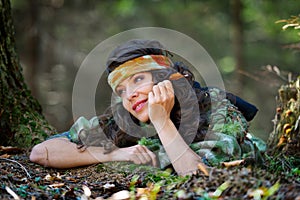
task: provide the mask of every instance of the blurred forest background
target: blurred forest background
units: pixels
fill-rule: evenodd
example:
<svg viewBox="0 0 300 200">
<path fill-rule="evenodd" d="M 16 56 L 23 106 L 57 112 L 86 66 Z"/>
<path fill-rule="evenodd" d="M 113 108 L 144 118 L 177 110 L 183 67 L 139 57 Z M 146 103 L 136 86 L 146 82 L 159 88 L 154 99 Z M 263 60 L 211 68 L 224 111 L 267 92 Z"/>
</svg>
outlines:
<svg viewBox="0 0 300 200">
<path fill-rule="evenodd" d="M 16 33 L 17 48 L 24 72 L 26 82 L 34 95 L 39 101 L 43 108 L 43 113 L 47 119 L 59 132 L 69 129 L 73 122 L 72 115 L 72 91 L 76 73 L 85 57 L 96 45 L 108 38 L 123 31 L 140 27 L 159 27 L 171 29 L 181 32 L 191 37 L 203 46 L 214 60 L 223 76 L 226 89 L 255 104 L 259 109 L 257 116 L 251 123 L 251 129 L 254 134 L 266 140 L 273 127 L 272 119 L 274 118 L 275 112 L 277 90 L 282 83 L 287 83 L 288 73 L 299 74 L 299 52 L 289 48 L 289 44 L 299 42 L 299 36 L 295 30 L 282 31 L 283 24 L 275 22 L 281 19 L 286 19 L 299 14 L 300 0 L 227 0 L 223 1 L 217 0 L 108 0 L 11 0 Z M 104 111 L 109 101 L 105 99 L 97 99 L 97 110 Z M 280 77 L 278 74 L 276 66 L 280 71 Z"/>
</svg>

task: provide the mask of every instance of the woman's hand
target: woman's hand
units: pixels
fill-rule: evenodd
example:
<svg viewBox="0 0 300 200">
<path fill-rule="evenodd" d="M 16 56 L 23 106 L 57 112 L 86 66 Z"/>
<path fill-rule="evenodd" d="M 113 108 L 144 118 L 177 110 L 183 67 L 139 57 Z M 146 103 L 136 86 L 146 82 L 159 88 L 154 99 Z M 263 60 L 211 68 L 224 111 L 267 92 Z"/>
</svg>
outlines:
<svg viewBox="0 0 300 200">
<path fill-rule="evenodd" d="M 113 161 L 130 161 L 136 164 L 146 164 L 151 165 L 157 167 L 158 165 L 156 155 L 145 146 L 141 145 L 137 145 L 129 147 L 116 149 L 116 150 L 110 153 L 113 154 Z"/>
<path fill-rule="evenodd" d="M 169 80 L 165 80 L 163 81 L 158 83 L 157 85 L 153 86 L 153 90 L 148 94 L 148 108 L 150 121 L 154 124 L 155 127 L 160 127 L 161 129 L 169 118 L 170 120 L 170 113 L 174 105 L 175 99 L 174 94 L 174 90 L 172 84 Z"/>
</svg>

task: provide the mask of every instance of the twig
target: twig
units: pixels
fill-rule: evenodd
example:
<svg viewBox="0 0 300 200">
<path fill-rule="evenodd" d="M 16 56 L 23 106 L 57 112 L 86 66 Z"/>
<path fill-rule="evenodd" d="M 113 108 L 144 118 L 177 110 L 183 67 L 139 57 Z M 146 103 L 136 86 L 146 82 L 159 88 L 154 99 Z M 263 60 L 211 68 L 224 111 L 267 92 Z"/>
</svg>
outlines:
<svg viewBox="0 0 300 200">
<path fill-rule="evenodd" d="M 17 161 L 5 158 L 0 158 L 0 160 L 3 160 L 13 162 L 18 164 L 26 173 L 29 178 L 31 178 L 30 174 L 28 172 L 24 166 L 18 162 Z"/>
<path fill-rule="evenodd" d="M 209 173 L 209 181 L 211 181 L 213 176 L 213 172 L 214 168 L 211 168 L 210 172 Z"/>
<path fill-rule="evenodd" d="M 12 195 L 15 200 L 20 200 L 20 197 L 12 190 L 7 186 L 5 188 L 7 192 L 11 195 Z"/>
</svg>

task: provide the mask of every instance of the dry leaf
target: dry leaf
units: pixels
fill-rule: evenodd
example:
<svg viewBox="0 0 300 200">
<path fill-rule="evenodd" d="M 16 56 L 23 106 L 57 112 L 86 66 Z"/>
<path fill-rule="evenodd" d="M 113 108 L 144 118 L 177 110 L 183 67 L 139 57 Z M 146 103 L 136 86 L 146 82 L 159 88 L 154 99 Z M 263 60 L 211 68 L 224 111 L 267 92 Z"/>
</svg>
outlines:
<svg viewBox="0 0 300 200">
<path fill-rule="evenodd" d="M 199 163 L 198 165 L 198 169 L 202 171 L 206 176 L 210 176 L 209 175 L 207 168 L 203 163 Z"/>
<path fill-rule="evenodd" d="M 65 183 L 56 183 L 49 185 L 49 187 L 56 188 L 57 188 L 61 187 L 65 185 Z"/>
<path fill-rule="evenodd" d="M 231 167 L 238 166 L 242 164 L 244 164 L 244 160 L 236 160 L 228 162 L 224 162 L 220 163 L 223 165 L 221 166 L 227 167 Z"/>
<path fill-rule="evenodd" d="M 8 158 L 12 155 L 4 154 L 0 156 L 0 158 Z"/>
</svg>

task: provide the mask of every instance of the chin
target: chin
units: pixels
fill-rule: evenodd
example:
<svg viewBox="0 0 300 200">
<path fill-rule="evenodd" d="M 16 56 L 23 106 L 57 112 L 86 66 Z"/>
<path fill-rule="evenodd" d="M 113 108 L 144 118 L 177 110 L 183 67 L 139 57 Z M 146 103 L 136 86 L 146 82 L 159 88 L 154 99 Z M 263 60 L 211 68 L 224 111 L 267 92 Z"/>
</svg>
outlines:
<svg viewBox="0 0 300 200">
<path fill-rule="evenodd" d="M 149 117 L 147 116 L 141 116 L 136 118 L 138 119 L 138 120 L 144 123 L 148 122 L 149 121 Z"/>
<path fill-rule="evenodd" d="M 133 116 L 141 122 L 145 123 L 149 122 L 150 119 L 149 118 L 147 110 L 142 110 L 141 112 L 137 113 L 133 111 L 131 113 Z"/>
<path fill-rule="evenodd" d="M 145 123 L 149 122 L 149 118 L 145 119 L 139 119 L 139 121 L 140 121 L 144 123 Z"/>
</svg>

